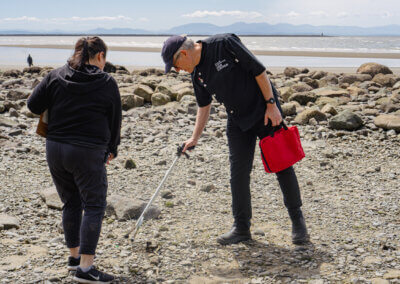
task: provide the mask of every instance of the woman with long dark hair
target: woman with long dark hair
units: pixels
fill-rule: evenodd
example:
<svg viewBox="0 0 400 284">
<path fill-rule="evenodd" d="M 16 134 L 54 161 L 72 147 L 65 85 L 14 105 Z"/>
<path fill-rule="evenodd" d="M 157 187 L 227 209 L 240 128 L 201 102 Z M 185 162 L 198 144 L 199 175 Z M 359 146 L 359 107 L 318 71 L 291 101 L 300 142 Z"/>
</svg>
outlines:
<svg viewBox="0 0 400 284">
<path fill-rule="evenodd" d="M 117 82 L 107 73 L 103 72 L 106 60 L 107 47 L 102 39 L 98 37 L 83 37 L 77 41 L 74 53 L 65 66 L 51 71 L 34 90 L 28 101 L 28 107 L 34 114 L 40 114 L 48 109 L 48 129 L 46 141 L 47 162 L 58 193 L 64 205 L 62 221 L 66 243 L 71 255 L 68 259 L 68 270 L 77 270 L 73 279 L 81 283 L 110 283 L 114 277 L 98 270 L 93 266 L 93 262 L 106 206 L 107 182 L 105 163 L 108 163 L 117 156 L 117 147 L 120 142 L 121 114 L 121 102 Z"/>
</svg>

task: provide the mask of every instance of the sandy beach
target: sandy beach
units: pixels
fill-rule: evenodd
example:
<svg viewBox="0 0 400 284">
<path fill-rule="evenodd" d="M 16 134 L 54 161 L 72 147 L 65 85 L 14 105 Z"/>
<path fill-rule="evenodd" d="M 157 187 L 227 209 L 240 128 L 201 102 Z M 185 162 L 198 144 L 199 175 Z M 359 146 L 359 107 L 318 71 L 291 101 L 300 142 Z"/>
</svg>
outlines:
<svg viewBox="0 0 400 284">
<path fill-rule="evenodd" d="M 388 53 L 366 52 L 326 52 L 304 51 L 284 51 L 262 50 L 251 50 L 255 55 L 272 56 L 291 56 L 314 57 L 328 57 L 351 58 L 370 58 L 393 59 L 400 59 L 400 53 Z M 18 44 L 2 44 L 0 47 L 14 47 L 37 48 L 64 49 L 72 50 L 74 47 L 73 45 L 49 44 L 32 44 L 28 45 Z M 109 46 L 109 50 L 114 51 L 146 52 L 155 52 L 160 53 L 162 48 L 140 47 L 114 46 Z"/>
<path fill-rule="evenodd" d="M 322 70 L 326 72 L 335 73 L 339 74 L 342 73 L 356 73 L 358 67 L 313 67 L 304 66 L 296 68 L 307 68 L 311 71 L 317 71 Z M 163 66 L 145 66 L 127 65 L 123 66 L 131 72 L 135 70 L 137 71 L 146 69 L 151 68 L 163 69 Z M 25 65 L 18 64 L 12 65 L 5 65 L 0 64 L 0 71 L 4 71 L 12 69 L 22 70 L 28 66 Z M 270 67 L 267 66 L 267 70 L 274 74 L 284 73 L 283 72 L 286 66 Z M 47 66 L 55 68 L 61 67 L 62 65 L 47 64 L 43 65 L 39 64 L 34 66 L 45 67 Z M 400 75 L 400 67 L 391 67 L 393 74 Z M 366 58 L 365 62 L 369 62 Z"/>
</svg>

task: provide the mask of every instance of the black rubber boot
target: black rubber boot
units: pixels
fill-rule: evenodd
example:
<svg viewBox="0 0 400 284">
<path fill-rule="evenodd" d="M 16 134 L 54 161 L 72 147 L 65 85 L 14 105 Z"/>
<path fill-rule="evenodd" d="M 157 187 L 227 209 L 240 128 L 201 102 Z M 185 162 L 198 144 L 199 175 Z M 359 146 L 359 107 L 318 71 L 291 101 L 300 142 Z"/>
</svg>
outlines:
<svg viewBox="0 0 400 284">
<path fill-rule="evenodd" d="M 307 230 L 304 218 L 302 212 L 300 208 L 294 208 L 296 209 L 292 209 L 288 210 L 292 223 L 292 243 L 297 245 L 301 245 L 309 242 L 310 238 L 308 233 Z"/>
<path fill-rule="evenodd" d="M 245 230 L 241 230 L 239 229 L 235 226 L 233 226 L 230 232 L 224 234 L 217 238 L 217 242 L 222 245 L 226 245 L 235 244 L 241 242 L 246 241 L 251 239 L 251 234 L 249 229 Z"/>
</svg>

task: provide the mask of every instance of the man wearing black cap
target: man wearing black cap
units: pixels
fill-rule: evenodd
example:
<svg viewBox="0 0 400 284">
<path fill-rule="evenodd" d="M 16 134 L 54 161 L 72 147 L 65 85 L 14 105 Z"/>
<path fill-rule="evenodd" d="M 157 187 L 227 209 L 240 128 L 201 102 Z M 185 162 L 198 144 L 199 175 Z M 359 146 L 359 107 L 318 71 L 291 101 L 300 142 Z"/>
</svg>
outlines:
<svg viewBox="0 0 400 284">
<path fill-rule="evenodd" d="M 196 145 L 208 120 L 213 95 L 220 102 L 224 104 L 228 114 L 227 127 L 227 133 L 230 156 L 232 207 L 234 222 L 231 231 L 217 238 L 218 243 L 225 245 L 232 244 L 251 239 L 250 228 L 251 215 L 250 178 L 257 136 L 261 139 L 268 135 L 278 127 L 282 121 L 281 111 L 276 91 L 268 79 L 265 68 L 249 50 L 244 46 L 239 38 L 233 34 L 219 34 L 195 43 L 190 39 L 184 36 L 172 36 L 165 41 L 162 51 L 162 57 L 165 64 L 165 73 L 169 72 L 173 66 L 178 73 L 181 69 L 191 73 L 196 99 L 199 107 L 192 137 L 186 141 L 184 151 L 190 147 Z M 302 212 L 300 208 L 302 204 L 296 175 L 292 166 L 276 174 L 284 197 L 284 202 L 292 222 L 292 243 L 297 244 L 308 243 L 309 237 Z"/>
</svg>

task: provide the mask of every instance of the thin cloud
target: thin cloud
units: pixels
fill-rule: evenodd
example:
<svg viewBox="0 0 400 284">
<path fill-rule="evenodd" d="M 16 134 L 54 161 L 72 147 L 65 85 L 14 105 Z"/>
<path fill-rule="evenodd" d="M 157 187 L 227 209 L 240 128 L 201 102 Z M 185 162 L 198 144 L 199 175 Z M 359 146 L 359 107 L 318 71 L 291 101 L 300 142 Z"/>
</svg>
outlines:
<svg viewBox="0 0 400 284">
<path fill-rule="evenodd" d="M 137 20 L 140 22 L 149 22 L 149 19 L 145 17 L 142 17 Z"/>
<path fill-rule="evenodd" d="M 198 10 L 192 13 L 182 15 L 182 17 L 191 18 L 202 18 L 210 16 L 220 17 L 223 16 L 230 16 L 238 18 L 255 18 L 262 17 L 262 14 L 258 12 L 252 11 L 247 12 L 245 11 L 237 11 L 239 10 L 230 11 L 222 10 L 218 11 Z"/>
<path fill-rule="evenodd" d="M 292 18 L 296 18 L 296 17 L 300 16 L 300 14 L 294 11 L 292 11 L 288 13 L 287 16 Z"/>
<path fill-rule="evenodd" d="M 11 18 L 6 18 L 0 19 L 0 21 L 17 22 L 52 22 L 56 23 L 63 22 L 86 22 L 107 21 L 132 21 L 132 18 L 126 16 L 120 15 L 116 16 L 108 16 L 86 17 L 81 17 L 75 16 L 67 18 L 40 18 L 23 16 L 19 17 Z"/>
<path fill-rule="evenodd" d="M 351 16 L 346 12 L 340 12 L 336 15 L 337 17 L 338 18 L 345 18 Z"/>
<path fill-rule="evenodd" d="M 40 21 L 40 19 L 35 17 L 22 16 L 20 17 L 11 18 L 9 17 L 1 19 L 0 20 L 5 21 L 15 22 L 20 21 L 36 21 L 34 22 Z"/>
<path fill-rule="evenodd" d="M 68 18 L 54 18 L 51 20 L 58 21 L 58 20 L 65 21 L 117 21 L 121 20 L 124 21 L 128 21 L 132 20 L 132 18 L 120 15 L 116 16 L 106 16 L 88 17 L 79 17 L 75 16 Z"/>
<path fill-rule="evenodd" d="M 324 11 L 314 11 L 310 12 L 311 17 L 312 16 L 323 17 L 327 17 L 329 16 L 328 13 L 327 13 Z"/>
</svg>

